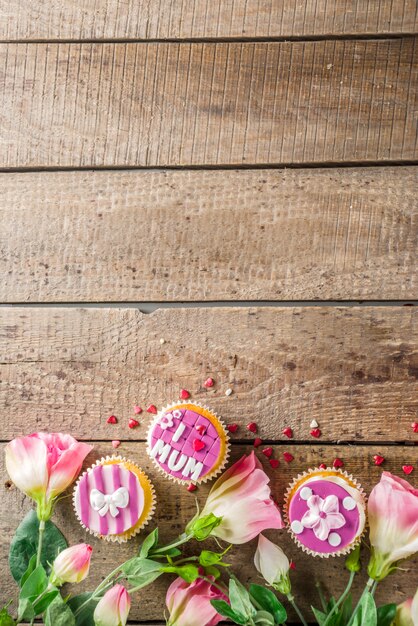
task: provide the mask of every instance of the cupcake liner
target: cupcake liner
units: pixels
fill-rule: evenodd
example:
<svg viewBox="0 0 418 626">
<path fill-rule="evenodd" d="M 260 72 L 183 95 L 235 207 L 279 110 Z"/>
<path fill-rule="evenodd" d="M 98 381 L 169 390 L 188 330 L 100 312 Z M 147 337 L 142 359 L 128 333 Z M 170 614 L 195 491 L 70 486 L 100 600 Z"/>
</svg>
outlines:
<svg viewBox="0 0 418 626">
<path fill-rule="evenodd" d="M 148 429 L 147 436 L 147 452 L 157 470 L 165 477 L 174 482 L 182 485 L 197 484 L 201 484 L 213 479 L 217 476 L 224 470 L 230 455 L 230 442 L 225 423 L 213 410 L 206 406 L 196 402 L 181 401 L 172 403 L 161 409 L 151 422 Z M 224 451 L 223 460 L 220 456 L 215 467 L 204 476 L 195 481 L 193 480 L 184 480 L 168 473 L 163 469 L 155 458 L 151 456 L 151 438 L 152 430 L 163 414 L 172 410 L 184 407 L 193 407 L 200 409 L 208 413 L 215 418 L 221 428 L 224 439 Z"/>
<path fill-rule="evenodd" d="M 367 499 L 366 494 L 359 482 L 350 474 L 342 470 L 329 467 L 325 469 L 310 469 L 296 476 L 290 484 L 285 492 L 283 509 L 284 513 L 284 520 L 288 531 L 296 545 L 306 553 L 315 557 L 326 558 L 347 555 L 360 543 L 366 530 L 366 507 Z M 362 506 L 360 509 L 360 520 L 362 517 L 361 513 L 363 513 L 362 528 L 350 544 L 339 550 L 327 553 L 322 553 L 312 550 L 299 541 L 298 536 L 290 529 L 289 508 L 290 500 L 294 493 L 301 485 L 314 477 L 323 478 L 327 478 L 334 477 L 341 480 L 341 484 L 349 492 L 352 490 L 359 494 Z"/>
<path fill-rule="evenodd" d="M 154 487 L 147 475 L 136 463 L 124 457 L 115 455 L 109 456 L 109 455 L 97 461 L 79 476 L 74 488 L 72 501 L 74 510 L 77 518 L 81 525 L 88 533 L 108 542 L 119 543 L 124 543 L 139 533 L 150 521 L 155 513 L 156 503 L 156 497 Z M 151 497 L 151 501 L 148 504 L 148 511 L 141 521 L 142 513 L 136 524 L 122 533 L 118 534 L 103 535 L 85 525 L 82 520 L 77 509 L 76 502 L 76 498 L 77 490 L 82 479 L 92 470 L 96 467 L 102 465 L 109 465 L 112 464 L 125 464 L 126 469 L 135 468 L 135 473 L 137 476 L 141 486 L 144 490 L 144 496 L 145 500 L 144 509 L 147 502 L 147 498 Z M 145 493 L 145 486 L 148 490 L 148 497 Z"/>
</svg>

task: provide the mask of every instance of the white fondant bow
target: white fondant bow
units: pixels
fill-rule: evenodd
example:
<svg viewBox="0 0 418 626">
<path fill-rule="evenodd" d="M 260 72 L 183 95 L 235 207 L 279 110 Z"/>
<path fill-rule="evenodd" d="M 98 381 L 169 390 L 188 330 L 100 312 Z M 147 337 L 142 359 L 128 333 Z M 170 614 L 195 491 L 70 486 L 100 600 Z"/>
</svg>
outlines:
<svg viewBox="0 0 418 626">
<path fill-rule="evenodd" d="M 101 517 L 105 516 L 109 511 L 112 517 L 116 517 L 119 513 L 119 508 L 126 508 L 129 502 L 129 491 L 124 487 L 120 487 L 112 494 L 104 494 L 96 489 L 92 489 L 90 493 L 90 503 L 93 509 L 98 512 Z"/>
</svg>

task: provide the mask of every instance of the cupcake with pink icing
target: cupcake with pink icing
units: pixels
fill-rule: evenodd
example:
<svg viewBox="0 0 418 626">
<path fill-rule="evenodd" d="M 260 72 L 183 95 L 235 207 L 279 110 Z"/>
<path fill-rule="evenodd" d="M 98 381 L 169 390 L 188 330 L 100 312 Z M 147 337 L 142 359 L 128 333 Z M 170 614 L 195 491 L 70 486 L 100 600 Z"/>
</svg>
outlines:
<svg viewBox="0 0 418 626">
<path fill-rule="evenodd" d="M 184 484 L 195 484 L 206 481 L 220 473 L 224 467 L 229 454 L 229 439 L 224 425 L 220 418 L 210 410 L 197 404 L 185 402 L 172 405 L 162 410 L 150 426 L 148 433 L 148 444 L 147 451 L 157 468 L 170 478 Z"/>
<path fill-rule="evenodd" d="M 287 489 L 285 501 L 285 511 L 289 530 L 298 546 L 311 555 L 325 558 L 349 553 L 360 541 L 365 528 L 366 519 L 365 508 L 366 504 L 364 492 L 355 480 L 345 472 L 330 468 L 324 469 L 311 470 L 297 477 Z"/>
<path fill-rule="evenodd" d="M 73 504 L 78 519 L 85 529 L 96 536 L 109 541 L 122 543 L 137 534 L 148 522 L 152 517 L 155 507 L 155 495 L 153 486 L 145 473 L 138 467 L 130 461 L 118 456 L 103 458 L 81 475 L 76 484 L 73 497 Z"/>
</svg>

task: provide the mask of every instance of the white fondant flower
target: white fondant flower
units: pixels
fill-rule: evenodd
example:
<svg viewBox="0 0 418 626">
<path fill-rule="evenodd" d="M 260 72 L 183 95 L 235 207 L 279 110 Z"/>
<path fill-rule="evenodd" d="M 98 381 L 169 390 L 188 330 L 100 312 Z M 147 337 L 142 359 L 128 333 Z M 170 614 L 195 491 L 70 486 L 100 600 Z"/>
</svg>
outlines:
<svg viewBox="0 0 418 626">
<path fill-rule="evenodd" d="M 331 530 L 340 528 L 345 525 L 346 521 L 344 517 L 339 511 L 338 497 L 334 495 L 329 495 L 324 499 L 317 495 L 312 495 L 307 501 L 309 510 L 305 513 L 301 521 L 304 527 L 312 529 L 316 537 L 322 541 L 326 541 Z"/>
<path fill-rule="evenodd" d="M 171 413 L 167 413 L 160 418 L 159 423 L 160 427 L 164 430 L 173 426 L 174 422 L 173 420 L 173 416 Z"/>
<path fill-rule="evenodd" d="M 183 415 L 182 416 L 182 411 L 180 410 L 174 410 L 173 413 L 174 418 L 179 419 L 181 419 Z"/>
</svg>

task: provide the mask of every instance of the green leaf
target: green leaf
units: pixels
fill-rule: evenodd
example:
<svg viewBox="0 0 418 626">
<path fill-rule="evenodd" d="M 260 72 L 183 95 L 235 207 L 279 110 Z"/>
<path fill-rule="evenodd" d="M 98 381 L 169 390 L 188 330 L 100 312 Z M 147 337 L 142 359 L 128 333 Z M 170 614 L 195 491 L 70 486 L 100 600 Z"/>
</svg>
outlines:
<svg viewBox="0 0 418 626">
<path fill-rule="evenodd" d="M 68 600 L 68 605 L 75 616 L 76 626 L 95 626 L 93 615 L 99 600 L 99 598 L 91 600 L 80 610 L 81 606 L 85 604 L 90 599 L 93 594 L 86 592 L 73 597 Z M 79 609 L 80 613 L 76 614 Z"/>
<path fill-rule="evenodd" d="M 220 566 L 229 567 L 229 564 L 222 562 L 222 559 L 225 553 L 218 553 L 211 551 L 207 550 L 203 550 L 199 557 L 199 563 L 204 567 L 210 566 L 215 564 Z"/>
<path fill-rule="evenodd" d="M 395 618 L 397 608 L 396 604 L 388 604 L 377 608 L 377 626 L 390 626 Z"/>
<path fill-rule="evenodd" d="M 30 510 L 17 529 L 11 543 L 9 555 L 9 562 L 10 570 L 14 579 L 18 584 L 28 569 L 29 563 L 31 559 L 37 552 L 38 541 L 39 521 L 34 510 Z M 48 574 L 50 570 L 48 563 L 53 563 L 58 553 L 67 547 L 67 543 L 64 537 L 57 527 L 49 520 L 45 524 L 41 562 Z"/>
<path fill-rule="evenodd" d="M 55 598 L 49 606 L 45 614 L 45 626 L 76 626 L 76 621 L 74 615 L 69 606 L 64 601 L 60 595 L 55 597 Z"/>
<path fill-rule="evenodd" d="M 206 574 L 210 576 L 213 576 L 216 581 L 221 576 L 221 572 L 214 566 L 206 566 L 205 569 Z"/>
<path fill-rule="evenodd" d="M 160 571 L 168 573 L 175 573 L 188 583 L 194 582 L 199 576 L 199 566 L 190 563 L 185 565 L 177 566 L 174 565 L 170 566 L 163 566 Z"/>
<path fill-rule="evenodd" d="M 56 588 L 53 588 L 42 596 L 42 598 L 34 604 L 35 615 L 40 615 L 44 613 L 49 606 L 58 595 L 60 591 Z"/>
<path fill-rule="evenodd" d="M 238 582 L 231 578 L 229 585 L 229 596 L 231 607 L 237 614 L 246 616 L 247 618 L 251 617 L 256 614 L 256 610 L 251 602 L 249 593 L 242 584 Z"/>
<path fill-rule="evenodd" d="M 323 626 L 327 618 L 327 614 L 311 606 L 312 611 L 319 626 Z"/>
<path fill-rule="evenodd" d="M 250 595 L 262 609 L 268 612 L 273 616 L 275 624 L 281 624 L 285 622 L 287 618 L 287 614 L 285 609 L 272 591 L 262 586 L 255 584 L 251 584 L 249 589 Z"/>
<path fill-rule="evenodd" d="M 157 579 L 164 570 L 161 563 L 148 559 L 143 559 L 139 557 L 135 557 L 121 565 L 121 570 L 128 579 L 131 585 L 135 587 L 142 587 L 150 584 Z"/>
<path fill-rule="evenodd" d="M 152 532 L 148 534 L 141 546 L 139 554 L 140 558 L 146 558 L 152 549 L 157 546 L 158 542 L 158 527 L 152 531 Z"/>
<path fill-rule="evenodd" d="M 254 617 L 254 623 L 261 626 L 275 626 L 275 622 L 273 617 L 269 612 L 265 611 L 257 611 L 256 615 Z"/>
<path fill-rule="evenodd" d="M 19 598 L 18 613 L 18 620 L 19 622 L 23 620 L 27 621 L 31 621 L 35 616 L 35 612 L 33 606 L 31 602 L 28 598 Z"/>
<path fill-rule="evenodd" d="M 232 610 L 230 606 L 226 601 L 222 600 L 211 600 L 211 604 L 220 615 L 227 618 L 231 619 L 235 623 L 241 625 L 245 625 L 247 622 L 247 618 Z"/>
<path fill-rule="evenodd" d="M 0 626 L 16 626 L 16 622 L 15 621 L 9 613 L 8 610 L 7 606 L 0 611 Z"/>
<path fill-rule="evenodd" d="M 37 557 L 35 553 L 31 558 L 28 565 L 27 569 L 23 575 L 20 581 L 20 587 L 23 587 L 24 584 L 28 578 L 32 573 L 36 567 L 36 563 Z"/>
<path fill-rule="evenodd" d="M 33 603 L 38 597 L 41 594 L 45 591 L 48 585 L 48 579 L 45 571 L 42 565 L 37 566 L 26 580 L 20 592 L 20 599 L 28 599 Z"/>
<path fill-rule="evenodd" d="M 362 597 L 359 606 L 359 608 L 355 616 L 352 626 L 377 626 L 377 612 L 375 602 L 373 597 L 369 592 L 365 592 Z"/>
<path fill-rule="evenodd" d="M 211 513 L 205 516 L 199 517 L 190 523 L 187 528 L 188 532 L 192 533 L 195 539 L 199 541 L 205 540 L 212 532 L 222 521 L 222 518 Z"/>
</svg>

